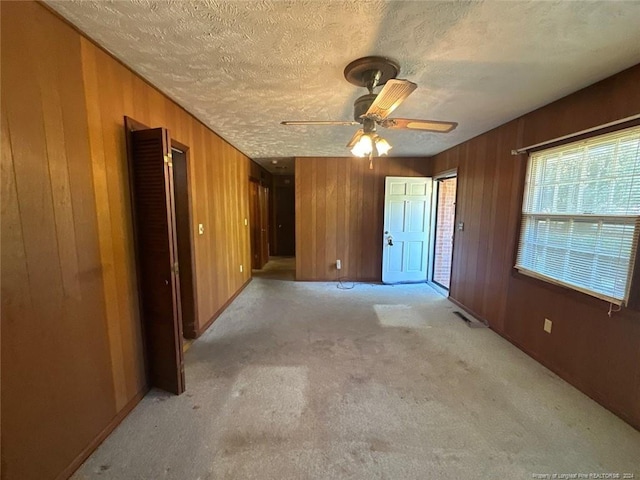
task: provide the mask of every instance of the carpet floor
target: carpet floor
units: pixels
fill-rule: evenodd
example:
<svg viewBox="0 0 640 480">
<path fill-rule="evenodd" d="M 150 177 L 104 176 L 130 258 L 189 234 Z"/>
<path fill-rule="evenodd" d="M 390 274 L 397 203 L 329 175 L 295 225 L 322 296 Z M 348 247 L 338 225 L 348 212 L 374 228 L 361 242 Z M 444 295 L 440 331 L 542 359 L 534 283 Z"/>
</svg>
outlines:
<svg viewBox="0 0 640 480">
<path fill-rule="evenodd" d="M 265 276 L 258 275 L 205 334 L 186 353 L 186 393 L 177 397 L 153 389 L 75 474 L 74 479 L 206 480 L 211 479 L 504 479 L 559 478 L 622 478 L 625 473 L 640 477 L 640 433 L 552 373 L 489 329 L 471 328 L 453 313 L 457 308 L 425 284 L 394 286 L 355 284 L 351 290 L 337 289 L 335 283 L 295 283 L 287 275 L 269 270 Z M 617 473 L 619 477 L 562 477 L 562 475 Z"/>
</svg>

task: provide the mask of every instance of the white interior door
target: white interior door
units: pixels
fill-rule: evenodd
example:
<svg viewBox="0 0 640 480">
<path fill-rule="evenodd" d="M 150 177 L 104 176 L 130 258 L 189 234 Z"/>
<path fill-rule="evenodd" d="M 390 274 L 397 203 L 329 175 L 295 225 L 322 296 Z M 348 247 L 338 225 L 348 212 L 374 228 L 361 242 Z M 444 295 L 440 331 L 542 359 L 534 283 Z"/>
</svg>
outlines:
<svg viewBox="0 0 640 480">
<path fill-rule="evenodd" d="M 387 283 L 399 283 L 422 282 L 427 281 L 428 260 L 429 250 L 428 246 L 431 210 L 432 188 L 432 179 L 425 177 L 386 177 L 385 189 L 382 282 Z"/>
</svg>

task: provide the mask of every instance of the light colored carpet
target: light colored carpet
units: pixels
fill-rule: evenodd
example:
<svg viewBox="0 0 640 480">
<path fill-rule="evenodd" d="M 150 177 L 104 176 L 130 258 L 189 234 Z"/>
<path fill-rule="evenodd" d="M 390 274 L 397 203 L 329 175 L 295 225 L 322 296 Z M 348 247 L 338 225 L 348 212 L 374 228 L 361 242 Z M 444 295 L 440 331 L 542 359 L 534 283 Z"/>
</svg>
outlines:
<svg viewBox="0 0 640 480">
<path fill-rule="evenodd" d="M 186 353 L 187 392 L 179 397 L 153 390 L 77 472 L 73 478 L 77 479 L 278 479 L 531 479 L 536 474 L 571 474 L 632 473 L 640 479 L 640 433 L 547 370 L 489 329 L 472 329 L 452 313 L 456 307 L 425 285 L 386 286 L 358 284 L 351 290 L 339 290 L 334 283 L 312 283 L 256 278 L 205 334 Z"/>
</svg>

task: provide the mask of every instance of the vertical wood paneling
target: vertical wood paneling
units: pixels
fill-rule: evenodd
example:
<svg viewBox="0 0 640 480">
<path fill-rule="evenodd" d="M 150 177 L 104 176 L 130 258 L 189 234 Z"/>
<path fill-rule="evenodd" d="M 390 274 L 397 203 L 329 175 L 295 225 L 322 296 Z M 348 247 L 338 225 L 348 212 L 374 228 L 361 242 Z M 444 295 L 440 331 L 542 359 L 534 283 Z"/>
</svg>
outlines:
<svg viewBox="0 0 640 480">
<path fill-rule="evenodd" d="M 316 276 L 317 262 L 317 258 L 316 254 L 317 246 L 317 211 L 316 206 L 318 203 L 318 196 L 323 192 L 319 192 L 317 188 L 317 169 L 313 168 L 310 178 L 310 204 L 308 209 L 310 222 L 307 226 L 310 231 L 310 244 L 309 265 L 313 276 Z M 301 224 L 300 226 L 301 230 L 305 230 Z M 315 165 L 316 161 L 311 160 Z M 296 277 L 299 281 L 302 278 Z"/>
<path fill-rule="evenodd" d="M 500 251 L 499 243 L 492 238 L 492 232 L 495 226 L 498 194 L 499 189 L 492 186 L 483 197 L 482 214 L 481 220 L 483 236 L 483 245 L 480 247 L 488 253 L 482 256 L 481 276 L 483 287 L 479 292 L 480 298 L 476 301 L 482 303 L 483 310 L 487 312 L 491 312 L 495 311 L 496 302 L 489 293 L 496 290 L 496 284 L 495 280 L 500 277 L 495 275 L 491 266 L 491 259 Z M 487 138 L 486 153 L 487 151 L 487 164 L 484 176 L 495 178 L 498 176 L 499 155 L 495 148 L 499 143 L 499 135 L 497 131 L 492 131 Z"/>
<path fill-rule="evenodd" d="M 352 165 L 355 175 L 355 181 L 353 193 L 356 195 L 352 197 L 351 210 L 351 259 L 351 266 L 349 278 L 355 277 L 364 279 L 368 278 L 362 268 L 362 256 L 366 255 L 363 251 L 363 239 L 369 239 L 364 231 L 362 223 L 364 211 L 363 201 L 364 183 L 364 171 L 363 166 L 365 162 L 362 160 L 356 161 Z"/>
<path fill-rule="evenodd" d="M 3 363 L 2 414 L 3 433 L 2 478 L 41 479 L 69 473 L 82 451 L 98 440 L 100 433 L 144 392 L 146 383 L 136 284 L 129 185 L 125 148 L 124 115 L 152 127 L 166 127 L 177 141 L 189 147 L 192 219 L 199 331 L 205 328 L 250 277 L 250 246 L 244 218 L 248 218 L 249 159 L 163 95 L 36 2 L 4 2 L 2 8 L 2 356 Z M 197 235 L 197 223 L 205 223 L 205 235 Z"/>
<path fill-rule="evenodd" d="M 338 228 L 342 227 L 344 232 L 348 232 L 347 236 L 340 236 L 339 244 L 343 245 L 343 250 L 337 250 L 336 253 L 343 252 L 344 259 L 345 263 L 342 267 L 342 271 L 341 275 L 347 278 L 353 276 L 350 270 L 349 270 L 351 254 L 351 231 L 352 223 L 351 219 L 352 197 L 352 175 L 351 162 L 339 162 L 340 165 L 343 165 L 343 171 L 344 181 L 341 185 L 341 189 L 344 195 L 345 201 L 343 209 L 343 223 L 338 225 Z"/>
<path fill-rule="evenodd" d="M 455 234 L 451 298 L 488 322 L 496 330 L 571 383 L 621 416 L 640 429 L 640 312 L 625 309 L 611 318 L 607 316 L 608 304 L 585 295 L 518 275 L 513 271 L 527 156 L 511 156 L 511 149 L 541 142 L 637 114 L 640 110 L 640 65 L 619 74 L 528 114 L 438 155 L 432 161 L 434 175 L 458 166 L 457 221 L 465 221 L 465 230 Z M 550 336 L 542 330 L 544 318 L 553 319 L 553 332 Z"/>
<path fill-rule="evenodd" d="M 383 216 L 377 208 L 376 210 L 375 200 L 376 192 L 380 187 L 380 183 L 376 182 L 378 175 L 383 176 L 384 167 L 387 162 L 381 165 L 377 171 L 369 170 L 367 165 L 367 161 L 360 161 L 362 176 L 361 219 L 359 224 L 364 235 L 360 240 L 373 239 L 372 246 L 375 246 L 380 253 L 380 261 L 372 262 L 371 253 L 363 248 L 359 248 L 360 257 L 359 264 L 359 269 L 364 278 L 369 278 L 373 279 L 378 277 L 376 272 L 380 270 L 380 279 L 381 277 L 381 260 L 382 244 L 380 240 L 382 236 L 382 224 Z M 378 221 L 370 221 L 374 219 L 378 219 Z"/>
<path fill-rule="evenodd" d="M 89 51 L 89 47 L 95 50 L 96 70 L 99 104 L 101 111 L 101 122 L 97 134 L 102 134 L 108 196 L 111 231 L 103 231 L 113 238 L 110 262 L 114 272 L 118 310 L 117 326 L 121 340 L 121 352 L 125 383 L 125 398 L 121 400 L 120 408 L 124 406 L 133 393 L 143 388 L 144 378 L 135 376 L 135 363 L 125 359 L 139 357 L 141 337 L 138 333 L 140 329 L 137 310 L 135 267 L 131 213 L 124 130 L 122 129 L 124 101 L 120 84 L 124 79 L 119 70 L 120 65 L 113 61 L 105 52 L 98 50 L 83 39 L 83 54 Z"/>
<path fill-rule="evenodd" d="M 248 231 L 244 225 L 244 218 L 248 218 L 247 189 L 245 178 L 248 174 L 248 159 L 158 92 L 146 85 L 145 95 L 134 95 L 131 112 L 124 109 L 130 103 L 124 100 L 117 86 L 123 84 L 136 84 L 135 75 L 84 39 L 83 52 L 87 58 L 96 57 L 95 66 L 98 78 L 108 83 L 100 87 L 100 117 L 103 134 L 103 149 L 119 160 L 111 168 L 112 178 L 107 180 L 109 185 L 113 185 L 111 197 L 112 225 L 130 222 L 127 184 L 123 167 L 124 136 L 122 128 L 122 116 L 138 114 L 137 120 L 152 127 L 161 126 L 168 128 L 173 138 L 189 147 L 191 167 L 190 180 L 193 186 L 192 205 L 194 214 L 193 231 L 197 232 L 197 223 L 205 224 L 205 235 L 195 237 L 198 299 L 199 327 L 204 326 L 248 278 Z M 121 242 L 117 260 L 127 257 L 125 261 L 117 261 L 121 269 L 131 272 L 133 260 L 129 242 Z M 245 266 L 243 274 L 238 270 L 241 263 Z M 123 271 L 117 276 L 126 277 Z M 137 106 L 139 97 L 142 104 Z M 127 236 L 131 234 L 128 226 Z"/>
<path fill-rule="evenodd" d="M 20 212 L 9 126 L 3 109 L 2 114 L 2 128 L 0 140 L 2 145 L 1 158 L 1 191 L 2 195 L 1 214 L 1 226 L 0 231 L 3 250 L 11 253 L 2 256 L 2 267 L 1 271 L 3 327 L 7 327 L 10 322 L 15 322 L 21 314 L 28 319 L 33 319 L 32 304 L 26 260 L 26 254 L 24 240 L 20 218 Z M 5 288 L 10 281 L 13 288 Z M 1 350 L 6 355 L 6 347 Z"/>
<path fill-rule="evenodd" d="M 87 133 L 86 107 L 82 85 L 79 37 L 59 22 L 47 22 L 49 15 L 39 5 L 10 3 L 2 5 L 2 115 L 3 119 L 2 264 L 2 348 L 3 478 L 50 478 L 63 469 L 95 436 L 114 415 L 115 406 L 104 312 L 103 287 L 97 241 L 97 234 Z"/>
<path fill-rule="evenodd" d="M 336 280 L 339 276 L 352 280 L 381 281 L 383 211 L 384 203 L 384 180 L 386 176 L 426 176 L 430 167 L 426 159 L 396 159 L 382 158 L 374 160 L 374 169 L 369 171 L 366 158 L 296 158 L 296 275 L 299 280 Z M 337 259 L 342 260 L 342 270 L 337 272 L 335 265 Z"/>
<path fill-rule="evenodd" d="M 493 253 L 491 247 L 492 243 L 490 227 L 489 229 L 491 216 L 493 212 L 491 208 L 491 201 L 495 187 L 492 185 L 486 185 L 484 181 L 475 183 L 482 186 L 480 190 L 477 215 L 479 219 L 478 244 L 479 251 L 487 252 L 487 255 L 478 255 L 475 279 L 475 285 L 483 285 L 480 289 L 473 289 L 473 302 L 482 306 L 484 312 L 492 301 L 484 293 L 489 291 L 487 274 L 489 270 L 488 266 L 490 255 Z M 495 157 L 489 152 L 490 146 L 495 144 L 495 131 L 486 136 L 478 139 L 481 143 L 478 146 L 478 150 L 483 152 L 484 161 L 478 161 L 478 171 L 477 175 L 482 178 L 488 177 L 493 178 L 495 174 L 495 168 L 496 166 Z"/>
<path fill-rule="evenodd" d="M 325 231 L 326 227 L 326 211 L 327 189 L 327 163 L 320 164 L 316 162 L 315 178 L 316 182 L 316 196 L 314 212 L 315 220 L 315 245 L 314 249 L 315 257 L 315 275 L 325 278 L 327 277 L 326 272 L 328 269 L 326 259 L 326 242 L 327 235 Z"/>
<path fill-rule="evenodd" d="M 336 229 L 344 231 L 348 231 L 348 225 L 347 221 L 348 217 L 349 205 L 347 202 L 348 194 L 346 183 L 346 163 L 336 161 L 335 175 L 336 181 L 335 191 L 336 209 Z M 335 236 L 335 249 L 332 253 L 337 259 L 339 251 L 343 255 L 345 260 L 349 257 L 348 246 L 348 242 L 344 235 Z M 343 272 L 339 272 L 337 276 L 341 276 Z"/>
<path fill-rule="evenodd" d="M 312 243 L 312 229 L 309 221 L 304 221 L 301 219 L 311 219 L 311 213 L 313 205 L 312 196 L 312 175 L 306 175 L 302 176 L 295 174 L 295 180 L 296 238 L 296 275 L 298 276 L 299 272 L 310 272 L 314 261 L 311 254 L 301 255 L 298 249 L 301 245 L 306 245 L 309 250 Z M 299 172 L 302 167 L 302 159 L 295 159 L 295 171 Z M 300 280 L 302 278 L 296 277 Z"/>
<path fill-rule="evenodd" d="M 324 258 L 332 258 L 337 259 L 337 237 L 330 233 L 333 226 L 339 226 L 337 215 L 338 206 L 336 193 L 337 179 L 337 161 L 331 158 L 326 164 L 325 217 L 323 229 L 325 235 L 324 242 Z M 325 264 L 322 275 L 329 276 L 332 270 L 330 265 Z M 333 270 L 334 275 L 337 271 Z"/>
<path fill-rule="evenodd" d="M 106 157 L 101 126 L 101 117 L 99 97 L 100 92 L 95 64 L 95 58 L 91 51 L 83 53 L 83 72 L 87 110 L 88 128 L 88 136 L 93 174 L 95 211 L 97 219 L 99 250 L 103 267 L 102 277 L 104 284 L 105 314 L 107 318 L 117 318 L 118 314 L 117 285 L 114 269 L 110 268 L 113 256 L 113 246 L 111 220 L 109 209 L 108 184 L 106 168 Z M 127 397 L 121 334 L 118 322 L 106 322 L 111 357 L 113 384 L 115 392 L 116 409 L 122 408 L 127 402 Z M 82 48 L 87 48 L 83 43 Z"/>
</svg>

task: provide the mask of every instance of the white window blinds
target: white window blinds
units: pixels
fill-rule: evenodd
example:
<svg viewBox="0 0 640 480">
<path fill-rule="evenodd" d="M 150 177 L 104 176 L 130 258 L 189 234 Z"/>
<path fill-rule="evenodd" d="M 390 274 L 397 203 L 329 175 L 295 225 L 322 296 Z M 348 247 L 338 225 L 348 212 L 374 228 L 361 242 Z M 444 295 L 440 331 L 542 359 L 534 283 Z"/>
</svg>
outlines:
<svg viewBox="0 0 640 480">
<path fill-rule="evenodd" d="M 522 221 L 516 268 L 523 273 L 578 290 L 620 305 L 628 300 L 630 284 L 640 232 L 640 126 L 537 152 L 530 154 L 523 204 Z"/>
</svg>

